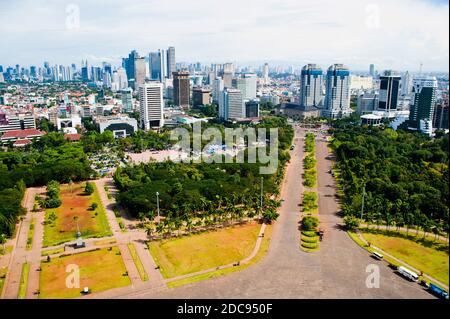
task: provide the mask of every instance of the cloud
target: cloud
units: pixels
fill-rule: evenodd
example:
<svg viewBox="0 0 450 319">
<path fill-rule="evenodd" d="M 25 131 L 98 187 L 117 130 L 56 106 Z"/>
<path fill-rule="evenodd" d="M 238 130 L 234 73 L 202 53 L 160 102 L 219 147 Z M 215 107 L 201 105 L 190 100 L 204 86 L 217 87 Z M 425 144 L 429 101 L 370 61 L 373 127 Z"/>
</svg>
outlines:
<svg viewBox="0 0 450 319">
<path fill-rule="evenodd" d="M 344 1 L 322 0 L 315 1 L 295 0 L 203 0 L 186 1 L 182 0 L 75 0 L 67 1 L 45 0 L 18 0 L 10 2 L 0 0 L 0 33 L 7 50 L 0 50 L 0 64 L 41 65 L 45 59 L 53 63 L 69 64 L 90 56 L 121 61 L 118 57 L 127 55 L 130 50 L 135 49 L 143 55 L 158 48 L 165 48 L 170 45 L 176 46 L 178 61 L 218 62 L 223 61 L 285 60 L 297 65 L 308 62 L 317 62 L 323 66 L 340 61 L 355 69 L 367 69 L 368 63 L 376 63 L 379 69 L 415 70 L 422 61 L 425 70 L 448 70 L 449 32 L 448 2 L 437 0 L 348 0 Z"/>
</svg>

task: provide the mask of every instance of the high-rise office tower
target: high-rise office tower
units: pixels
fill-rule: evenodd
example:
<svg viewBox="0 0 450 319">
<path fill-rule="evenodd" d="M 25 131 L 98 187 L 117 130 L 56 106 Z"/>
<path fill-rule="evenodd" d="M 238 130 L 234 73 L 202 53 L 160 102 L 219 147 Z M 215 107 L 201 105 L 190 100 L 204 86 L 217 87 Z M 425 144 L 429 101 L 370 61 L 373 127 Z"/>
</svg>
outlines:
<svg viewBox="0 0 450 319">
<path fill-rule="evenodd" d="M 245 99 L 255 99 L 256 97 L 257 82 L 256 75 L 254 74 L 246 73 L 232 80 L 232 86 L 237 89 L 241 91 L 244 100 Z"/>
<path fill-rule="evenodd" d="M 224 83 L 224 87 L 228 88 L 232 88 L 232 84 L 233 74 L 232 72 L 224 71 L 222 75 L 222 78 Z"/>
<path fill-rule="evenodd" d="M 213 87 L 212 95 L 213 99 L 214 102 L 218 103 L 220 99 L 221 93 L 224 89 L 224 82 L 222 78 L 219 77 L 214 80 Z"/>
<path fill-rule="evenodd" d="M 179 71 L 177 72 L 173 72 L 173 84 L 174 104 L 184 108 L 189 108 L 190 104 L 190 85 L 189 72 L 185 71 Z"/>
<path fill-rule="evenodd" d="M 158 82 L 146 82 L 139 87 L 140 109 L 141 127 L 147 130 L 151 128 L 161 128 L 164 124 L 164 116 L 163 109 L 164 105 L 163 98 L 163 84 Z"/>
<path fill-rule="evenodd" d="M 252 100 L 246 100 L 245 103 L 245 116 L 248 118 L 259 117 L 259 105 L 260 103 L 259 99 L 254 99 Z"/>
<path fill-rule="evenodd" d="M 225 120 L 234 119 L 245 118 L 246 113 L 245 110 L 245 104 L 242 95 L 241 91 L 236 89 L 230 88 L 225 88 L 221 93 L 219 101 L 219 116 Z"/>
<path fill-rule="evenodd" d="M 210 96 L 211 90 L 206 88 L 198 87 L 194 87 L 193 90 L 192 105 L 195 107 L 210 104 Z"/>
<path fill-rule="evenodd" d="M 169 47 L 167 51 L 167 69 L 168 77 L 171 78 L 172 78 L 173 74 L 176 70 L 175 48 L 176 47 Z"/>
<path fill-rule="evenodd" d="M 129 58 L 124 59 L 124 67 L 126 71 L 128 82 L 128 86 L 133 87 L 134 83 L 135 75 L 135 59 L 139 58 L 139 55 L 136 50 L 132 50 L 134 51 L 131 51 L 128 57 Z"/>
<path fill-rule="evenodd" d="M 158 52 L 151 52 L 149 55 L 149 61 L 150 75 L 152 80 L 157 80 L 161 82 L 164 82 L 165 78 L 167 78 L 167 66 L 166 59 L 167 59 L 166 55 L 165 50 L 159 49 Z"/>
<path fill-rule="evenodd" d="M 263 71 L 262 73 L 264 84 L 269 84 L 269 68 L 268 63 L 265 63 L 263 67 Z"/>
<path fill-rule="evenodd" d="M 433 115 L 433 128 L 436 129 L 449 129 L 449 111 L 448 98 L 446 101 L 442 101 L 438 104 L 435 105 Z"/>
<path fill-rule="evenodd" d="M 350 98 L 349 77 L 350 73 L 348 68 L 342 64 L 334 64 L 328 68 L 326 76 L 326 91 L 324 107 L 322 112 L 325 117 L 334 118 L 340 118 L 348 116 L 352 113 L 350 106 Z"/>
<path fill-rule="evenodd" d="M 434 77 L 421 77 L 413 80 L 412 91 L 412 103 L 410 107 L 410 112 L 408 124 L 408 128 L 415 130 L 419 130 L 427 134 L 431 134 L 432 128 L 432 124 L 437 88 L 437 79 Z"/>
<path fill-rule="evenodd" d="M 150 52 L 149 54 L 149 58 L 150 78 L 153 80 L 159 80 L 160 78 L 161 71 L 160 67 L 161 67 L 160 61 L 159 54 L 158 52 Z"/>
<path fill-rule="evenodd" d="M 132 93 L 132 89 L 130 88 L 126 88 L 120 91 L 122 104 L 122 108 L 123 112 L 129 113 L 133 111 Z"/>
<path fill-rule="evenodd" d="M 405 96 L 410 94 L 411 93 L 412 79 L 412 78 L 408 71 L 407 71 L 403 74 L 401 82 L 401 95 Z"/>
<path fill-rule="evenodd" d="M 370 64 L 369 69 L 369 74 L 373 77 L 375 77 L 375 68 L 374 64 Z"/>
<path fill-rule="evenodd" d="M 307 64 L 302 68 L 301 73 L 300 104 L 305 107 L 320 107 L 322 102 L 323 75 L 322 69 L 318 65 L 314 64 Z"/>
<path fill-rule="evenodd" d="M 385 112 L 396 111 L 397 109 L 399 93 L 401 77 L 392 71 L 388 70 L 380 77 L 380 85 L 379 98 L 378 109 Z"/>
<path fill-rule="evenodd" d="M 143 57 L 141 58 L 137 58 L 133 61 L 135 62 L 134 69 L 135 75 L 133 88 L 136 90 L 140 85 L 144 84 L 146 72 L 147 67 L 146 66 L 145 58 Z"/>
</svg>

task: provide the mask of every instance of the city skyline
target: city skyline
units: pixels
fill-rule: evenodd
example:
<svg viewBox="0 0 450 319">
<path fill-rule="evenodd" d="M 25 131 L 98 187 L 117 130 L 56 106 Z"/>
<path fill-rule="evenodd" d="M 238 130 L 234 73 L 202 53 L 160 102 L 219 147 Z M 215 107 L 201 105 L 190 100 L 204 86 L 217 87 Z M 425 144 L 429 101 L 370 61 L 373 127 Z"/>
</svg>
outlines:
<svg viewBox="0 0 450 319">
<path fill-rule="evenodd" d="M 240 3 L 233 1 L 217 10 L 218 6 L 202 0 L 192 4 L 174 0 L 167 4 L 158 0 L 144 3 L 137 1 L 108 1 L 107 5 L 95 4 L 83 0 L 73 3 L 66 1 L 42 1 L 18 1 L 12 4 L 0 2 L 0 25 L 5 43 L 9 44 L 8 50 L 0 52 L 0 65 L 39 65 L 46 61 L 52 64 L 68 64 L 87 59 L 93 64 L 99 64 L 104 61 L 117 65 L 134 48 L 143 56 L 157 49 L 172 46 L 177 47 L 177 61 L 209 63 L 231 61 L 238 61 L 240 65 L 291 64 L 296 67 L 309 63 L 316 63 L 325 68 L 334 63 L 343 63 L 351 69 L 360 71 L 368 69 L 369 64 L 374 63 L 377 70 L 392 69 L 400 71 L 418 71 L 422 62 L 424 72 L 448 70 L 448 28 L 441 27 L 448 24 L 448 1 L 428 0 L 402 0 L 391 3 L 383 0 L 374 4 L 368 1 L 348 1 L 338 4 L 328 1 L 320 1 L 312 3 L 289 1 L 248 1 Z M 30 14 L 34 19 L 23 19 Z"/>
</svg>

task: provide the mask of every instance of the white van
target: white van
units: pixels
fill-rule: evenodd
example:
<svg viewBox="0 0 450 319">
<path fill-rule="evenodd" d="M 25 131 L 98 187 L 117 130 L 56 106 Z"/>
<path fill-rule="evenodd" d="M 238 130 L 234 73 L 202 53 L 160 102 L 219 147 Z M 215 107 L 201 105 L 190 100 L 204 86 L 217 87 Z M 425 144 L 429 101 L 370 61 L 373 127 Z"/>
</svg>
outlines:
<svg viewBox="0 0 450 319">
<path fill-rule="evenodd" d="M 419 276 L 415 273 L 408 269 L 402 266 L 399 266 L 397 270 L 401 275 L 409 279 L 409 280 L 417 282 L 419 278 Z"/>
<path fill-rule="evenodd" d="M 383 260 L 383 255 L 382 255 L 379 253 L 375 251 L 374 250 L 373 255 L 374 257 L 379 260 Z"/>
</svg>

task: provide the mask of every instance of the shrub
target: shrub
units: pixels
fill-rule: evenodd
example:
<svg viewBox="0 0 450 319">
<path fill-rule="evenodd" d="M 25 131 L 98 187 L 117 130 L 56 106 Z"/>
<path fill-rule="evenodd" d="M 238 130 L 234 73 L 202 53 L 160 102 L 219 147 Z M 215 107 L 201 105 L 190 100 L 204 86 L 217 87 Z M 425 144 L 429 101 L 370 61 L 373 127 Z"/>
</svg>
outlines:
<svg viewBox="0 0 450 319">
<path fill-rule="evenodd" d="M 302 220 L 302 229 L 308 231 L 315 230 L 319 223 L 318 218 L 313 216 L 304 216 Z"/>
<path fill-rule="evenodd" d="M 304 192 L 303 197 L 302 203 L 303 209 L 304 212 L 308 212 L 313 211 L 313 210 L 318 208 L 318 204 L 317 203 L 318 197 L 316 192 Z"/>
<path fill-rule="evenodd" d="M 311 243 L 303 242 L 302 240 L 301 246 L 306 248 L 313 249 L 317 248 L 318 247 L 318 243 L 317 242 L 315 243 Z"/>
<path fill-rule="evenodd" d="M 95 202 L 93 202 L 90 206 L 90 210 L 94 211 L 94 210 L 98 208 L 98 204 Z"/>
<path fill-rule="evenodd" d="M 92 183 L 90 182 L 86 182 L 85 186 L 84 191 L 87 195 L 91 195 L 94 191 L 94 187 Z"/>
</svg>

